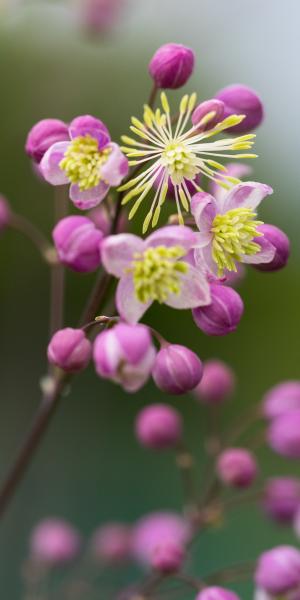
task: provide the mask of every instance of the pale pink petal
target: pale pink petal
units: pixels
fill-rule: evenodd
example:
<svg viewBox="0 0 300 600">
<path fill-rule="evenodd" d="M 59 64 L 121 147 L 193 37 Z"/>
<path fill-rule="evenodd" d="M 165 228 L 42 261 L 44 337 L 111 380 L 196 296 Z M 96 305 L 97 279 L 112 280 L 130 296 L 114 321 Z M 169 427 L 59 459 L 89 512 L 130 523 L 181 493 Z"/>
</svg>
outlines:
<svg viewBox="0 0 300 600">
<path fill-rule="evenodd" d="M 123 178 L 127 176 L 129 171 L 128 160 L 121 151 L 119 146 L 113 142 L 110 146 L 112 150 L 107 160 L 104 164 L 101 169 L 101 177 L 111 186 L 119 186 Z"/>
<path fill-rule="evenodd" d="M 160 245 L 169 247 L 172 246 L 180 246 L 184 248 L 188 251 L 192 248 L 195 242 L 195 234 L 191 228 L 185 226 L 179 225 L 178 226 L 174 225 L 175 226 L 169 226 L 163 227 L 157 230 L 149 236 L 146 240 L 146 247 L 155 247 Z"/>
<path fill-rule="evenodd" d="M 253 255 L 242 255 L 241 262 L 245 263 L 252 264 L 268 263 L 272 261 L 275 255 L 276 251 L 275 247 L 267 240 L 264 238 L 257 238 L 257 242 L 263 246 L 260 251 Z M 256 241 L 254 237 L 254 242 Z"/>
<path fill-rule="evenodd" d="M 46 181 L 55 186 L 67 184 L 69 181 L 65 172 L 59 166 L 70 144 L 70 141 L 62 141 L 54 144 L 50 147 L 44 155 L 39 165 L 41 173 Z"/>
<path fill-rule="evenodd" d="M 106 237 L 101 244 L 101 257 L 102 263 L 107 272 L 119 278 L 123 276 L 126 270 L 132 262 L 134 254 L 143 252 L 144 248 L 144 243 L 142 239 L 135 235 L 131 234 L 119 234 Z"/>
<path fill-rule="evenodd" d="M 83 210 L 87 210 L 95 207 L 104 199 L 107 194 L 109 187 L 104 181 L 100 181 L 98 185 L 90 189 L 81 191 L 77 184 L 72 184 L 70 188 L 70 198 L 73 203 L 78 209 Z"/>
<path fill-rule="evenodd" d="M 201 306 L 208 305 L 211 301 L 209 284 L 203 272 L 198 268 L 190 266 L 188 272 L 180 277 L 181 281 L 181 289 L 179 294 L 170 294 L 166 300 L 166 304 L 171 307 L 178 309 L 184 309 L 195 308 Z"/>
<path fill-rule="evenodd" d="M 205 247 L 199 248 L 195 248 L 194 255 L 196 267 L 201 269 L 208 273 L 217 276 L 218 272 L 218 268 L 217 265 L 213 259 L 212 254 L 212 246 L 213 245 L 209 244 Z"/>
<path fill-rule="evenodd" d="M 242 207 L 244 208 L 248 208 L 255 210 L 262 200 L 268 195 L 274 193 L 271 187 L 267 185 L 257 182 L 243 182 L 233 187 L 229 192 L 225 199 L 223 209 L 223 214 L 229 210 Z"/>
<path fill-rule="evenodd" d="M 131 324 L 136 324 L 141 318 L 150 306 L 152 302 L 142 303 L 136 298 L 132 274 L 127 274 L 120 279 L 117 289 L 116 296 L 116 303 L 117 309 L 121 317 L 127 322 Z"/>
<path fill-rule="evenodd" d="M 243 178 L 250 175 L 254 171 L 249 165 L 242 163 L 236 162 L 234 163 L 228 163 L 226 166 L 226 173 L 224 170 L 224 175 L 226 175 L 239 179 Z M 228 191 L 221 186 L 216 183 L 216 181 L 211 181 L 208 187 L 210 192 L 219 203 L 224 201 L 228 192 Z M 225 182 L 227 181 L 223 178 L 223 172 L 218 174 L 218 179 L 219 179 Z"/>
<path fill-rule="evenodd" d="M 124 367 L 122 369 L 121 377 L 120 377 L 122 385 L 126 391 L 131 392 L 135 392 L 139 390 L 146 383 L 149 378 L 151 372 L 154 365 L 156 354 L 155 348 L 152 345 L 148 350 L 143 359 L 139 364 L 138 367 L 134 365 L 128 363 L 124 363 Z"/>
<path fill-rule="evenodd" d="M 215 199 L 211 195 L 204 192 L 200 192 L 195 194 L 192 198 L 191 203 L 191 211 L 194 217 L 197 226 L 201 234 L 207 234 L 211 229 L 212 223 L 217 213 L 217 208 Z"/>
</svg>

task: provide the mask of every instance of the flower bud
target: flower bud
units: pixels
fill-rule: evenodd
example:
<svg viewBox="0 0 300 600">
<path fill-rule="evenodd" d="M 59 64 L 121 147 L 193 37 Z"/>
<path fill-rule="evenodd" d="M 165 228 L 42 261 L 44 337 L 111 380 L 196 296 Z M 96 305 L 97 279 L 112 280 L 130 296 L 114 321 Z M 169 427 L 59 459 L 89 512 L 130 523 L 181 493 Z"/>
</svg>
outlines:
<svg viewBox="0 0 300 600">
<path fill-rule="evenodd" d="M 84 369 L 88 364 L 91 357 L 92 349 L 90 341 L 86 338 L 84 332 L 80 329 L 66 328 L 58 331 L 54 334 L 48 346 L 47 354 L 49 362 L 68 372 L 76 372 Z"/>
<path fill-rule="evenodd" d="M 123 323 L 119 323 L 112 328 L 101 333 L 97 336 L 94 346 L 94 361 L 96 370 L 99 376 L 112 380 L 121 385 L 127 392 L 134 392 L 141 388 L 149 378 L 155 359 L 156 352 L 148 328 L 142 324 L 132 325 Z"/>
<path fill-rule="evenodd" d="M 300 480 L 292 477 L 282 477 L 280 478 L 273 478 L 268 480 L 265 486 L 262 502 L 262 506 L 266 514 L 275 521 L 285 524 L 290 524 L 294 519 L 297 512 L 300 507 Z"/>
<path fill-rule="evenodd" d="M 55 143 L 69 140 L 68 125 L 62 121 L 57 119 L 44 119 L 35 124 L 28 134 L 25 147 L 26 153 L 37 163 L 39 163 L 48 149 Z"/>
<path fill-rule="evenodd" d="M 172 448 L 180 441 L 182 433 L 182 422 L 181 417 L 177 411 L 168 405 L 160 404 L 153 404 L 142 409 L 139 413 L 136 420 L 135 427 L 136 435 L 141 445 L 153 449 L 158 449 Z"/>
<path fill-rule="evenodd" d="M 226 335 L 236 330 L 242 316 L 244 308 L 243 301 L 237 292 L 231 288 L 220 284 L 211 284 L 210 288 L 211 292 L 211 302 L 209 305 L 193 309 L 192 314 L 196 324 L 206 335 L 221 336 Z"/>
<path fill-rule="evenodd" d="M 88 212 L 88 216 L 95 225 L 103 234 L 103 236 L 107 236 L 111 234 L 112 222 L 112 217 L 109 213 L 107 208 L 103 203 Z M 124 212 L 123 212 L 118 220 L 118 225 L 115 233 L 122 233 L 126 231 L 128 223 L 127 218 Z"/>
<path fill-rule="evenodd" d="M 1 195 L 0 196 L 0 232 L 4 230 L 9 224 L 11 216 L 11 212 L 10 207 L 6 199 Z"/>
<path fill-rule="evenodd" d="M 171 394 L 180 395 L 192 390 L 198 385 L 201 379 L 203 370 L 201 361 L 194 352 L 184 346 L 173 344 L 168 344 L 159 351 L 156 357 L 152 374 L 155 384 L 163 391 Z"/>
<path fill-rule="evenodd" d="M 114 564 L 126 561 L 130 557 L 131 539 L 131 528 L 121 523 L 109 523 L 96 530 L 91 541 L 91 550 L 93 557 L 97 560 L 103 561 L 107 564 Z"/>
<path fill-rule="evenodd" d="M 287 458 L 296 459 L 300 459 L 300 409 L 292 410 L 273 419 L 270 424 L 267 433 L 267 439 L 270 446 L 277 453 Z"/>
<path fill-rule="evenodd" d="M 275 247 L 276 251 L 274 257 L 271 262 L 267 263 L 255 264 L 255 269 L 262 271 L 277 271 L 285 267 L 288 261 L 290 250 L 290 243 L 286 234 L 276 226 L 268 224 L 263 224 L 256 229 L 261 233 L 263 233 L 263 237 L 259 237 L 255 240 L 263 249 L 264 247 L 265 241 L 271 243 Z"/>
<path fill-rule="evenodd" d="M 224 110 L 224 103 L 217 99 L 210 99 L 199 104 L 195 109 L 193 113 L 191 118 L 193 126 L 196 127 L 198 131 L 202 131 L 213 128 L 218 123 L 223 120 Z M 201 125 L 201 121 L 210 113 L 216 113 L 212 118 L 205 122 L 205 120 Z"/>
<path fill-rule="evenodd" d="M 272 419 L 284 414 L 292 410 L 300 409 L 300 381 L 294 380 L 288 380 L 274 386 L 267 392 L 263 398 L 262 405 L 262 411 L 264 416 L 268 419 Z"/>
<path fill-rule="evenodd" d="M 238 488 L 246 488 L 252 484 L 257 474 L 257 467 L 255 458 L 251 452 L 243 448 L 230 448 L 223 451 L 220 455 L 217 462 L 217 473 L 221 481 L 226 485 Z"/>
<path fill-rule="evenodd" d="M 225 363 L 219 360 L 209 360 L 204 363 L 203 374 L 201 381 L 194 391 L 195 396 L 202 402 L 208 404 L 217 404 L 221 403 L 225 400 L 234 392 L 235 384 L 235 376 L 233 370 Z"/>
<path fill-rule="evenodd" d="M 158 557 L 168 553 L 167 547 L 175 547 L 183 552 L 191 537 L 191 531 L 187 522 L 178 514 L 170 512 L 158 512 L 147 515 L 139 521 L 138 521 L 133 530 L 132 543 L 132 549 L 133 555 L 139 563 L 149 567 L 153 567 L 153 561 L 157 552 L 161 547 L 161 553 Z M 176 553 L 173 550 L 173 561 Z M 168 558 L 172 556 L 171 550 Z"/>
<path fill-rule="evenodd" d="M 237 125 L 226 130 L 226 132 L 247 133 L 258 127 L 261 123 L 264 115 L 262 102 L 254 90 L 242 84 L 235 84 L 221 89 L 214 97 L 223 102 L 225 106 L 224 111 L 224 118 L 234 114 L 241 114 L 245 115 L 245 119 Z"/>
<path fill-rule="evenodd" d="M 163 543 L 154 550 L 151 563 L 152 568 L 159 572 L 163 574 L 169 574 L 177 572 L 181 567 L 183 563 L 185 556 L 184 549 L 180 546 L 175 544 L 169 543 Z"/>
<path fill-rule="evenodd" d="M 235 593 L 230 590 L 220 587 L 215 586 L 209 587 L 203 589 L 197 596 L 195 600 L 239 600 L 239 597 Z"/>
<path fill-rule="evenodd" d="M 159 88 L 166 88 L 175 89 L 184 85 L 192 74 L 195 60 L 194 52 L 189 48 L 181 44 L 169 43 L 162 46 L 156 51 L 149 64 L 149 72 L 154 81 L 155 85 Z"/>
<path fill-rule="evenodd" d="M 80 537 L 76 530 L 69 524 L 65 521 L 53 518 L 42 521 L 35 527 L 31 535 L 30 542 L 30 551 L 33 559 L 40 563 L 44 563 L 54 566 L 72 561 L 78 554 L 80 546 Z"/>
<path fill-rule="evenodd" d="M 89 33 L 93 35 L 98 34 L 103 34 L 109 32 L 113 27 L 119 16 L 122 5 L 122 0 L 80 0 L 79 7 L 79 15 L 80 25 Z"/>
<path fill-rule="evenodd" d="M 285 594 L 300 585 L 300 551 L 293 547 L 289 546 L 279 546 L 263 553 L 259 558 L 255 574 L 255 581 L 259 588 L 275 596 Z"/>
<path fill-rule="evenodd" d="M 81 216 L 70 216 L 59 221 L 53 231 L 53 238 L 59 259 L 63 264 L 78 272 L 89 272 L 93 271 L 99 267 L 101 261 L 100 246 L 103 237 L 102 233 L 89 218 Z"/>
</svg>

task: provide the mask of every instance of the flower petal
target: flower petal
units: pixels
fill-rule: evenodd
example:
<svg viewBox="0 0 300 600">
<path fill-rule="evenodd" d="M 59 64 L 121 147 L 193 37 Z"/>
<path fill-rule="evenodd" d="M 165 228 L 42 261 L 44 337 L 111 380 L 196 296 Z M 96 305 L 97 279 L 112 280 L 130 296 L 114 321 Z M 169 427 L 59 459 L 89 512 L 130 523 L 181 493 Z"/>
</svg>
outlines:
<svg viewBox="0 0 300 600">
<path fill-rule="evenodd" d="M 70 141 L 64 141 L 62 142 L 58 142 L 52 145 L 47 151 L 44 155 L 40 163 L 40 169 L 43 176 L 46 181 L 55 186 L 67 184 L 69 181 L 67 177 L 65 172 L 61 169 L 59 165 L 63 158 L 70 144 Z"/>
<path fill-rule="evenodd" d="M 211 229 L 212 223 L 217 213 L 217 208 L 215 199 L 211 195 L 204 192 L 196 193 L 192 198 L 191 203 L 191 211 L 195 219 L 196 224 L 200 232 L 204 234 L 208 233 Z"/>
<path fill-rule="evenodd" d="M 101 244 L 101 258 L 103 265 L 107 272 L 119 278 L 123 276 L 126 268 L 129 266 L 132 261 L 134 253 L 141 253 L 144 249 L 144 243 L 142 239 L 135 235 L 131 234 L 119 234 L 106 237 Z"/>
<path fill-rule="evenodd" d="M 258 243 L 261 247 L 260 251 L 253 255 L 243 255 L 241 258 L 241 262 L 245 263 L 252 264 L 268 263 L 272 261 L 274 257 L 276 252 L 276 248 L 264 237 L 254 238 L 253 241 Z"/>
<path fill-rule="evenodd" d="M 104 181 L 100 181 L 100 183 L 96 186 L 87 190 L 81 190 L 77 184 L 72 184 L 70 188 L 70 198 L 73 203 L 78 209 L 83 210 L 87 210 L 93 208 L 99 204 L 103 200 L 107 194 L 109 187 Z"/>
<path fill-rule="evenodd" d="M 218 274 L 218 269 L 217 265 L 213 259 L 212 254 L 212 247 L 210 243 L 207 246 L 200 248 L 195 247 L 194 256 L 196 267 L 202 269 L 202 271 L 206 272 L 215 276 Z"/>
<path fill-rule="evenodd" d="M 253 170 L 249 165 L 242 163 L 237 162 L 235 163 L 228 163 L 226 166 L 226 172 L 222 173 L 220 171 L 218 178 L 226 183 L 226 180 L 222 177 L 225 175 L 239 179 L 240 179 L 252 174 Z M 229 192 L 221 186 L 216 183 L 216 181 L 211 181 L 208 187 L 210 192 L 218 202 L 223 202 Z"/>
<path fill-rule="evenodd" d="M 105 147 L 110 143 L 110 137 L 108 129 L 102 121 L 90 115 L 84 115 L 76 118 L 70 123 L 69 132 L 70 137 L 72 140 L 77 137 L 89 135 L 98 141 L 98 146 L 100 150 Z"/>
<path fill-rule="evenodd" d="M 131 324 L 136 324 L 144 314 L 150 306 L 152 302 L 142 303 L 136 298 L 132 275 L 133 274 L 127 274 L 120 279 L 117 289 L 116 296 L 116 303 L 117 309 L 121 317 L 127 322 Z"/>
<path fill-rule="evenodd" d="M 254 210 L 266 196 L 273 193 L 273 189 L 269 186 L 258 182 L 244 182 L 237 185 L 232 188 L 226 197 L 223 208 L 222 212 L 224 213 L 229 210 L 241 207 L 249 208 Z"/>
<path fill-rule="evenodd" d="M 180 226 L 175 225 L 173 226 L 168 226 L 160 228 L 150 235 L 146 240 L 146 247 L 154 247 L 162 245 L 167 247 L 174 246 L 181 246 L 188 251 L 192 248 L 195 242 L 195 234 L 191 228 L 185 226 L 179 225 Z"/>
<path fill-rule="evenodd" d="M 189 269 L 187 273 L 181 276 L 181 289 L 179 294 L 170 294 L 166 300 L 166 304 L 171 307 L 178 309 L 187 309 L 207 305 L 211 302 L 210 293 L 210 288 L 207 280 L 203 272 L 198 268 L 189 265 Z"/>
<path fill-rule="evenodd" d="M 128 175 L 129 169 L 128 161 L 124 154 L 121 152 L 120 148 L 117 144 L 113 143 L 110 146 L 112 150 L 107 160 L 101 169 L 101 177 L 111 186 L 116 186 L 120 185 L 121 181 Z"/>
</svg>

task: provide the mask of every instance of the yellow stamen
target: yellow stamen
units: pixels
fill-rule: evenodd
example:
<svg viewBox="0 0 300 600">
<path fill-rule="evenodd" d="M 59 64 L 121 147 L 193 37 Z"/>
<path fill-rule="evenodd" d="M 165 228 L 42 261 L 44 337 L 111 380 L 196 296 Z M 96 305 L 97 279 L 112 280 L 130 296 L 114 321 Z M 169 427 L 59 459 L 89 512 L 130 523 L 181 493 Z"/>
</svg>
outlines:
<svg viewBox="0 0 300 600">
<path fill-rule="evenodd" d="M 110 148 L 99 151 L 98 146 L 98 141 L 89 135 L 76 137 L 70 144 L 66 151 L 64 156 L 59 165 L 62 170 L 64 170 L 70 182 L 77 184 L 82 191 L 90 189 L 98 185 L 101 179 L 101 167 L 106 162 L 111 150 Z"/>
</svg>

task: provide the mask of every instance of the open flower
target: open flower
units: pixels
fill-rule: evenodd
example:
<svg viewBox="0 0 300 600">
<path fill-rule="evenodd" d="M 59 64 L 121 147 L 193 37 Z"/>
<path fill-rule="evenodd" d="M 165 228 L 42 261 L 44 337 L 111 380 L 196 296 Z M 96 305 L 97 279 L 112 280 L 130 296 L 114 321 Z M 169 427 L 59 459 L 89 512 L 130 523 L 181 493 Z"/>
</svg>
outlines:
<svg viewBox="0 0 300 600">
<path fill-rule="evenodd" d="M 40 164 L 42 173 L 46 181 L 56 186 L 70 183 L 70 198 L 77 208 L 85 210 L 95 207 L 103 200 L 111 186 L 118 186 L 128 173 L 128 161 L 121 151 L 119 146 L 112 142 L 107 127 L 98 119 L 88 115 L 75 118 L 71 123 L 69 129 L 70 140 L 58 142 L 52 145 L 44 155 Z"/>
<path fill-rule="evenodd" d="M 210 300 L 209 285 L 201 270 L 188 263 L 185 259 L 195 242 L 195 235 L 190 228 L 182 226 L 168 226 L 158 230 L 145 240 L 132 234 L 121 234 L 107 237 L 102 244 L 101 251 L 103 265 L 108 272 L 120 279 L 117 290 L 116 299 L 117 308 L 122 318 L 130 323 L 136 323 L 155 300 L 177 309 L 187 309 L 209 304 Z"/>
<path fill-rule="evenodd" d="M 272 187 L 256 182 L 245 182 L 234 186 L 225 197 L 216 198 L 206 193 L 197 193 L 192 197 L 191 210 L 200 233 L 197 242 L 194 256 L 196 265 L 206 265 L 208 271 L 219 277 L 223 277 L 225 271 L 237 271 L 236 262 L 257 264 L 270 262 L 273 258 L 275 253 L 275 247 L 265 239 L 263 247 L 255 241 L 263 235 L 258 228 L 264 222 L 256 220 L 256 214 L 255 210 L 264 197 L 272 193 Z"/>
<path fill-rule="evenodd" d="M 142 202 L 154 187 L 154 181 L 159 181 L 145 219 L 142 232 L 146 232 L 150 224 L 155 227 L 159 219 L 161 208 L 166 198 L 169 179 L 174 187 L 179 222 L 183 224 L 182 209 L 189 212 L 191 197 L 191 193 L 186 182 L 192 182 L 195 191 L 201 191 L 197 183 L 197 175 L 202 174 L 227 189 L 240 180 L 226 175 L 226 168 L 217 161 L 218 157 L 227 158 L 252 158 L 257 155 L 240 153 L 233 155 L 229 153 L 238 150 L 246 150 L 252 147 L 254 134 L 208 142 L 208 139 L 243 121 L 244 115 L 231 115 L 206 131 L 200 130 L 202 125 L 206 125 L 215 119 L 216 112 L 212 111 L 205 115 L 201 120 L 186 131 L 185 130 L 191 116 L 196 103 L 196 94 L 186 95 L 181 100 L 178 119 L 174 127 L 172 124 L 169 104 L 164 91 L 161 95 L 162 112 L 160 108 L 154 112 L 147 104 L 144 110 L 143 123 L 133 116 L 131 129 L 142 141 L 138 141 L 127 136 L 122 136 L 122 141 L 127 145 L 121 148 L 126 154 L 130 160 L 129 165 L 142 165 L 146 168 L 137 176 L 121 187 L 121 191 L 129 190 L 123 199 L 123 204 L 135 199 L 134 204 L 129 214 L 129 218 L 133 217 Z"/>
</svg>

